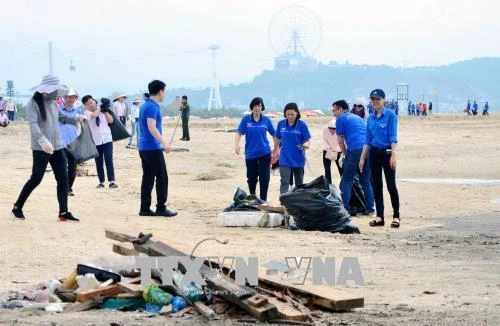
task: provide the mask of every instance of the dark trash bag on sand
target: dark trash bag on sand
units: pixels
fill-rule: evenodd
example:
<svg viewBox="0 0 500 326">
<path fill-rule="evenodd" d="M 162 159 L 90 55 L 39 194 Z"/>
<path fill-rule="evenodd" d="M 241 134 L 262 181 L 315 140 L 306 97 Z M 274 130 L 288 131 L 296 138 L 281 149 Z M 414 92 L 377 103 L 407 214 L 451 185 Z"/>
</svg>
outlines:
<svg viewBox="0 0 500 326">
<path fill-rule="evenodd" d="M 96 146 L 93 140 L 89 124 L 86 120 L 81 125 L 81 132 L 77 139 L 68 145 L 67 149 L 71 154 L 74 158 L 76 163 L 81 163 L 99 156 Z"/>
<path fill-rule="evenodd" d="M 111 131 L 113 141 L 119 141 L 125 139 L 132 137 L 131 136 L 123 124 L 122 124 L 113 111 L 109 110 L 108 109 L 108 113 L 113 117 L 113 123 L 108 125 Z"/>
<path fill-rule="evenodd" d="M 309 183 L 297 186 L 295 189 L 280 196 L 280 200 L 285 207 L 288 213 L 294 217 L 298 230 L 316 231 L 337 232 L 345 234 L 352 233 L 360 233 L 358 228 L 351 219 L 350 215 L 343 206 L 339 190 L 333 185 L 329 184 L 325 177 L 321 176 Z"/>
<path fill-rule="evenodd" d="M 256 211 L 260 210 L 256 207 L 259 205 L 265 203 L 264 201 L 259 198 L 255 195 L 248 195 L 242 188 L 238 187 L 233 197 L 233 203 L 224 209 L 224 212 L 235 211 Z"/>
</svg>

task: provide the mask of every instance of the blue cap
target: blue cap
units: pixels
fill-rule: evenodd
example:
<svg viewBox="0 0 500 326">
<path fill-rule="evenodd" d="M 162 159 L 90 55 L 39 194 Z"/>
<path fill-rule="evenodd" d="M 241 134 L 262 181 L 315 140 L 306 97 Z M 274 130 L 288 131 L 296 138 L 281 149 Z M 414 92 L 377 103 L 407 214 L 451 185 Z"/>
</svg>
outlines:
<svg viewBox="0 0 500 326">
<path fill-rule="evenodd" d="M 385 100 L 385 92 L 381 89 L 374 89 L 370 94 L 370 98 L 384 98 Z"/>
</svg>

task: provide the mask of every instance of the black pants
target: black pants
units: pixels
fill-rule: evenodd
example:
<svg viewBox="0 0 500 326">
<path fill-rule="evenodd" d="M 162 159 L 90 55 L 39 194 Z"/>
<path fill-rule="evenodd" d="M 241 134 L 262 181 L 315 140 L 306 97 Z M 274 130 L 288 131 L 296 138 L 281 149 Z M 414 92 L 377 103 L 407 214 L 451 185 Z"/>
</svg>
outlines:
<svg viewBox="0 0 500 326">
<path fill-rule="evenodd" d="M 247 181 L 249 188 L 250 194 L 256 194 L 256 190 L 257 182 L 259 182 L 260 188 L 260 198 L 265 201 L 267 200 L 267 195 L 269 186 L 270 178 L 270 172 L 271 152 L 261 157 L 246 160 L 247 174 Z"/>
<path fill-rule="evenodd" d="M 67 188 L 68 184 L 67 161 L 65 151 L 63 149 L 55 151 L 52 155 L 38 150 L 33 150 L 33 159 L 32 174 L 27 182 L 24 186 L 15 204 L 20 209 L 22 209 L 26 201 L 32 192 L 41 182 L 44 176 L 48 164 L 50 164 L 57 183 L 57 196 L 59 204 L 59 213 L 63 213 L 68 211 L 68 197 Z"/>
<path fill-rule="evenodd" d="M 190 140 L 189 129 L 188 125 L 189 119 L 190 118 L 182 118 L 182 127 L 183 133 L 182 138 L 186 140 Z"/>
<path fill-rule="evenodd" d="M 113 141 L 96 146 L 99 156 L 95 158 L 96 167 L 99 181 L 101 184 L 105 182 L 104 163 L 106 166 L 106 171 L 108 179 L 108 182 L 115 182 L 114 166 L 113 159 Z"/>
<path fill-rule="evenodd" d="M 326 158 L 326 151 L 323 151 L 323 164 L 325 173 L 325 177 L 330 184 L 332 184 L 331 164 L 332 162 L 330 159 Z M 339 175 L 342 176 L 342 169 L 339 165 L 338 160 L 339 155 L 340 157 L 340 152 L 335 161 L 335 163 L 339 172 Z"/>
<path fill-rule="evenodd" d="M 68 178 L 68 191 L 72 190 L 76 175 L 76 171 L 77 165 L 75 160 L 72 154 L 66 149 L 64 149 L 67 160 Z"/>
<path fill-rule="evenodd" d="M 143 174 L 141 188 L 141 202 L 140 211 L 149 211 L 151 204 L 151 193 L 156 180 L 157 211 L 165 210 L 168 193 L 168 177 L 165 160 L 163 154 L 163 150 L 148 150 L 144 151 L 138 151 L 141 159 Z"/>
<path fill-rule="evenodd" d="M 372 184 L 377 214 L 378 217 L 384 218 L 384 208 L 383 189 L 382 170 L 384 174 L 390 196 L 393 209 L 393 217 L 398 218 L 400 217 L 399 207 L 400 208 L 398 191 L 396 185 L 396 170 L 391 168 L 389 163 L 391 154 L 383 150 L 379 150 L 371 148 L 369 162 L 371 170 L 372 180 Z"/>
</svg>

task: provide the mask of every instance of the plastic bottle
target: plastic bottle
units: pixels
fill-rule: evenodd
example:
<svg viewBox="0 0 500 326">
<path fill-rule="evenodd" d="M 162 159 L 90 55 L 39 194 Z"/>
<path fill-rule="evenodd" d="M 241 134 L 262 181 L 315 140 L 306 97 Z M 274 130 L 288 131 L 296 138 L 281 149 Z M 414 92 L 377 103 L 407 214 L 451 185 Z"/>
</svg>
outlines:
<svg viewBox="0 0 500 326">
<path fill-rule="evenodd" d="M 186 297 L 191 301 L 193 302 L 195 301 L 199 301 L 202 297 L 200 289 L 194 282 L 190 282 L 189 284 L 183 286 L 181 290 Z M 182 285 L 182 280 L 184 276 L 183 274 L 177 271 L 173 271 L 173 274 L 172 274 L 174 282 L 179 288 L 181 283 Z"/>
</svg>

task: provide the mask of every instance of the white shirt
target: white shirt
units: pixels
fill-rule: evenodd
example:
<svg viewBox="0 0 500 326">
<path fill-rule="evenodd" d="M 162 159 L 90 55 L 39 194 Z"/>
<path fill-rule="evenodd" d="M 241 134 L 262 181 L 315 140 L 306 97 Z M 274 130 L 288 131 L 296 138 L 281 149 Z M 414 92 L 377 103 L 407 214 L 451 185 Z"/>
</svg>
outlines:
<svg viewBox="0 0 500 326">
<path fill-rule="evenodd" d="M 96 146 L 104 144 L 112 141 L 111 129 L 109 127 L 105 114 L 101 112 L 98 117 L 99 117 L 100 122 L 98 127 L 96 122 L 97 118 L 92 119 L 91 116 L 92 112 L 88 110 L 84 111 L 85 116 L 87 116 L 93 139 Z"/>
<path fill-rule="evenodd" d="M 113 112 L 114 112 L 116 116 L 120 117 L 121 116 L 125 116 L 126 112 L 126 106 L 125 102 L 123 103 L 122 103 L 118 100 L 113 103 Z"/>
</svg>

